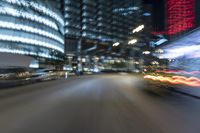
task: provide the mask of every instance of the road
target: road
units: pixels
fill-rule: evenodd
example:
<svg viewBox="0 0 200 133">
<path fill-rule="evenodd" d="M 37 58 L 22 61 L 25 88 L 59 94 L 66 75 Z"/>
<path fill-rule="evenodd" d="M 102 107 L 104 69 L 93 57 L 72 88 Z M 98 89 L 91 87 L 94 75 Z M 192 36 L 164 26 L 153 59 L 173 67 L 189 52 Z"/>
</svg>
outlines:
<svg viewBox="0 0 200 133">
<path fill-rule="evenodd" d="M 0 90 L 0 133 L 200 133 L 200 100 L 193 98 L 169 91 L 163 88 L 154 85 L 148 84 L 141 77 L 136 75 L 121 74 L 105 75 L 83 76 L 34 84 L 21 87 Z"/>
</svg>

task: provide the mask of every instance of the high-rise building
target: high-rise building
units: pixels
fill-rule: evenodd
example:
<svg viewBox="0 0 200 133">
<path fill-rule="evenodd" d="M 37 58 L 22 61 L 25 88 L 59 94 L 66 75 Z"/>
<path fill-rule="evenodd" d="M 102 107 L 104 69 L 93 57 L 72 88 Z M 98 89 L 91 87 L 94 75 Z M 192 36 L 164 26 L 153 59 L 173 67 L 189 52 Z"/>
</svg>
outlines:
<svg viewBox="0 0 200 133">
<path fill-rule="evenodd" d="M 160 1 L 152 2 L 152 3 L 154 7 L 153 18 L 154 16 L 154 33 L 157 34 L 162 34 L 168 36 L 169 39 L 178 38 L 176 37 L 180 36 L 186 32 L 191 30 L 192 29 L 193 29 L 199 25 L 199 19 L 195 19 L 199 16 L 198 10 L 200 10 L 194 6 L 197 5 L 194 3 L 199 3 L 198 0 L 158 0 Z"/>
<path fill-rule="evenodd" d="M 54 8 L 47 2 L 40 0 L 34 1 L 36 0 L 31 0 L 27 1 L 23 0 L 1 0 L 0 3 L 0 53 L 18 54 L 23 55 L 30 56 L 36 58 L 50 59 L 57 60 L 63 60 L 64 46 L 64 21 L 62 16 L 60 12 Z"/>
<path fill-rule="evenodd" d="M 124 43 L 125 42 L 127 43 L 128 39 L 132 36 L 132 30 L 141 24 L 140 18 L 141 10 L 141 0 L 84 0 L 65 0 L 64 3 L 65 30 L 66 48 L 66 52 L 68 53 L 72 52 L 76 52 L 77 46 L 81 41 L 82 45 L 82 49 L 89 48 L 95 45 L 99 47 L 108 47 L 112 44 L 116 42 Z"/>
</svg>

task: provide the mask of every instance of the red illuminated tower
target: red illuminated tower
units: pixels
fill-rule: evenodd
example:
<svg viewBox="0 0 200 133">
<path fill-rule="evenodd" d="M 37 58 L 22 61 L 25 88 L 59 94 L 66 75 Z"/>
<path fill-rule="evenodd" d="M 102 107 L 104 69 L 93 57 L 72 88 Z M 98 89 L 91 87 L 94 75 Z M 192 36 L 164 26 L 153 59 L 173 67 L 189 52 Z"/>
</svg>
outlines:
<svg viewBox="0 0 200 133">
<path fill-rule="evenodd" d="M 158 6 L 153 6 L 158 9 L 156 10 L 155 8 L 154 15 L 154 22 L 155 20 L 154 26 L 155 32 L 152 33 L 157 34 L 162 34 L 166 35 L 171 38 L 181 35 L 186 32 L 194 28 L 196 24 L 195 19 L 196 14 L 194 13 L 196 12 L 195 5 L 196 1 L 200 1 L 198 0 L 161 0 L 159 1 L 160 3 L 156 5 Z M 163 8 L 161 10 L 161 7 L 165 7 Z"/>
<path fill-rule="evenodd" d="M 195 27 L 195 5 L 194 7 L 195 1 L 193 0 L 167 0 L 167 29 L 166 34 L 171 35 L 173 35 L 187 30 Z"/>
</svg>

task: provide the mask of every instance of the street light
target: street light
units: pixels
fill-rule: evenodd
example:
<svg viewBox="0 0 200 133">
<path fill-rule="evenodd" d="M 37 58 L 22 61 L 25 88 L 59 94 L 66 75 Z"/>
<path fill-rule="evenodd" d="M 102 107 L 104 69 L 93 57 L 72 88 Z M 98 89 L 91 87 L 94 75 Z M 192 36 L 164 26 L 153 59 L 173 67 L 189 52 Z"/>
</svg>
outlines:
<svg viewBox="0 0 200 133">
<path fill-rule="evenodd" d="M 138 40 L 137 39 L 133 39 L 129 41 L 128 44 L 131 45 L 137 43 Z"/>
<path fill-rule="evenodd" d="M 134 33 L 138 32 L 144 29 L 144 25 L 141 25 L 139 26 L 132 31 Z"/>
<path fill-rule="evenodd" d="M 150 51 L 144 51 L 143 54 L 147 55 L 151 53 Z"/>
<path fill-rule="evenodd" d="M 121 43 L 117 42 L 113 44 L 113 47 L 119 46 L 119 44 Z"/>
</svg>

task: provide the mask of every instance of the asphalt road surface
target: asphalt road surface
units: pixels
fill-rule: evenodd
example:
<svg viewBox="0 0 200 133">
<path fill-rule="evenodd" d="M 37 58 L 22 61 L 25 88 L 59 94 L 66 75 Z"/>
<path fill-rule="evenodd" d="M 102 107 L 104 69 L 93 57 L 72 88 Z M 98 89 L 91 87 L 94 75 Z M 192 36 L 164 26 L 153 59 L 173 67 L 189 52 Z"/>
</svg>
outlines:
<svg viewBox="0 0 200 133">
<path fill-rule="evenodd" d="M 139 76 L 134 75 L 118 74 L 113 75 L 108 75 L 84 76 L 70 78 L 66 80 L 61 80 L 45 82 L 26 86 L 0 90 L 0 133 L 200 133 L 200 100 L 177 93 L 170 92 L 163 88 L 155 85 L 148 84 Z"/>
</svg>

